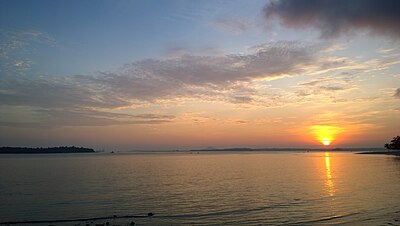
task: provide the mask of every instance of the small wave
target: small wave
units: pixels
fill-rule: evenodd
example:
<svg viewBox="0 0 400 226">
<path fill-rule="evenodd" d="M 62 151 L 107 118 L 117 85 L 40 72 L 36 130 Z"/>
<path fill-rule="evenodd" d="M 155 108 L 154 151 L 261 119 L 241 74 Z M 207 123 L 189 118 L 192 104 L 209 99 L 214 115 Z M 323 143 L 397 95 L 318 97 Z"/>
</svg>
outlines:
<svg viewBox="0 0 400 226">
<path fill-rule="evenodd" d="M 358 213 L 348 213 L 350 214 L 338 215 L 326 217 L 323 217 L 318 219 L 303 221 L 298 221 L 291 223 L 285 223 L 285 225 L 296 225 L 316 223 L 320 223 L 334 220 L 346 218 L 352 216 L 360 214 Z"/>
<path fill-rule="evenodd" d="M 258 207 L 247 209 L 237 209 L 224 211 L 220 211 L 204 213 L 190 213 L 186 214 L 166 215 L 161 215 L 151 216 L 151 217 L 164 219 L 191 218 L 201 218 L 217 216 L 241 215 L 254 213 L 256 212 L 260 212 L 271 209 L 286 208 L 290 206 L 297 205 L 301 204 L 300 200 L 295 200 L 295 202 L 288 203 L 284 203 Z M 33 224 L 56 223 L 77 222 L 92 221 L 112 219 L 140 218 L 145 218 L 150 216 L 146 215 L 114 215 L 112 216 L 103 216 L 86 218 L 64 219 L 47 220 L 17 221 L 0 222 L 0 225 L 5 225 L 26 224 Z"/>
<path fill-rule="evenodd" d="M 215 216 L 225 216 L 243 214 L 250 214 L 256 212 L 260 212 L 271 209 L 286 208 L 290 206 L 301 204 L 302 203 L 298 201 L 298 202 L 287 203 L 283 204 L 277 204 L 266 206 L 257 207 L 248 209 L 238 209 L 222 211 L 213 212 L 198 214 L 195 213 L 191 214 L 187 214 L 167 215 L 160 215 L 156 217 L 161 218 L 197 218 Z"/>
</svg>

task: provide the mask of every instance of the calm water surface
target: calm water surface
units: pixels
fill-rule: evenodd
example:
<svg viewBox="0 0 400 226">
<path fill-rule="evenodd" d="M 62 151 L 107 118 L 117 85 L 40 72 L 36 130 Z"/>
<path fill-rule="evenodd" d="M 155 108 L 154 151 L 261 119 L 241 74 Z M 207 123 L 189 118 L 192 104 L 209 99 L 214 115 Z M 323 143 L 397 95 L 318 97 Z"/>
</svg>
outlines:
<svg viewBox="0 0 400 226">
<path fill-rule="evenodd" d="M 88 154 L 62 155 L 0 155 L 0 222 L 10 221 L 63 219 L 110 216 L 114 215 L 145 215 L 150 211 L 156 215 L 151 218 L 134 219 L 137 225 L 278 225 L 304 224 L 309 225 L 331 224 L 388 225 L 400 225 L 400 157 L 377 155 L 358 155 L 351 153 L 325 153 L 265 152 L 263 153 L 211 153 L 189 154 Z"/>
</svg>

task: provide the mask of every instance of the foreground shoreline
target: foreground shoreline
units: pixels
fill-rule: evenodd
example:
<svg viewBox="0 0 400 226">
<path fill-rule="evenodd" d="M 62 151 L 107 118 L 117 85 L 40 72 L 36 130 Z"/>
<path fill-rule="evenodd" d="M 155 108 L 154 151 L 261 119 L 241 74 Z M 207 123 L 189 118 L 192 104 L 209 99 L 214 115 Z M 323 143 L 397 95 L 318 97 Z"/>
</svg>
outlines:
<svg viewBox="0 0 400 226">
<path fill-rule="evenodd" d="M 398 151 L 381 151 L 365 152 L 360 152 L 355 154 L 369 154 L 384 155 L 389 155 L 400 156 L 400 150 L 396 150 Z"/>
<path fill-rule="evenodd" d="M 28 224 L 26 225 L 33 224 L 62 224 L 69 223 L 78 222 L 78 226 L 81 223 L 85 225 L 110 225 L 110 221 L 114 221 L 114 223 L 120 219 L 119 221 L 127 221 L 129 222 L 125 225 L 134 225 L 135 223 L 133 220 L 140 218 L 149 218 L 153 217 L 153 213 L 150 212 L 146 215 L 127 215 L 117 216 L 117 215 L 98 217 L 81 218 L 63 219 L 43 220 L 21 221 L 14 221 L 0 222 L 0 225 L 21 225 Z M 102 221 L 106 220 L 106 222 Z"/>
</svg>

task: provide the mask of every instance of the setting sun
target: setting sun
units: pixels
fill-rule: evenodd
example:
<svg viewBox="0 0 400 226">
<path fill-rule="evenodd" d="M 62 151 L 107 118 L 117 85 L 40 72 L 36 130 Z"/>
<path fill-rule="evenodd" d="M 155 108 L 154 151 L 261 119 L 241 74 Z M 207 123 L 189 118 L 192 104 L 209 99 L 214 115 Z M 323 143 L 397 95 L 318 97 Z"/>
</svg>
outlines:
<svg viewBox="0 0 400 226">
<path fill-rule="evenodd" d="M 325 137 L 321 139 L 323 140 L 322 141 L 323 145 L 327 146 L 330 145 L 331 141 L 331 138 Z"/>
<path fill-rule="evenodd" d="M 329 145 L 334 141 L 341 130 L 339 127 L 331 126 L 322 126 L 316 125 L 318 126 L 313 126 L 312 125 L 311 130 L 314 135 L 315 139 L 320 142 L 325 146 L 327 146 Z"/>
</svg>

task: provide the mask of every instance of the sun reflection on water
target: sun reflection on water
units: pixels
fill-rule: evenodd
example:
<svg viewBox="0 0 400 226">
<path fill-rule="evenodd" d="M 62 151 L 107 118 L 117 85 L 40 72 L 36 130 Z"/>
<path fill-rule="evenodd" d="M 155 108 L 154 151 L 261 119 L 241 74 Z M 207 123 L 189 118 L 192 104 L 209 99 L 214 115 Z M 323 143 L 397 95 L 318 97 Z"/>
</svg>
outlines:
<svg viewBox="0 0 400 226">
<path fill-rule="evenodd" d="M 328 152 L 326 152 L 325 155 L 325 161 L 326 179 L 326 183 L 325 181 L 326 187 L 328 192 L 331 197 L 334 195 L 334 185 L 332 176 L 331 165 L 331 161 L 330 156 Z"/>
</svg>

